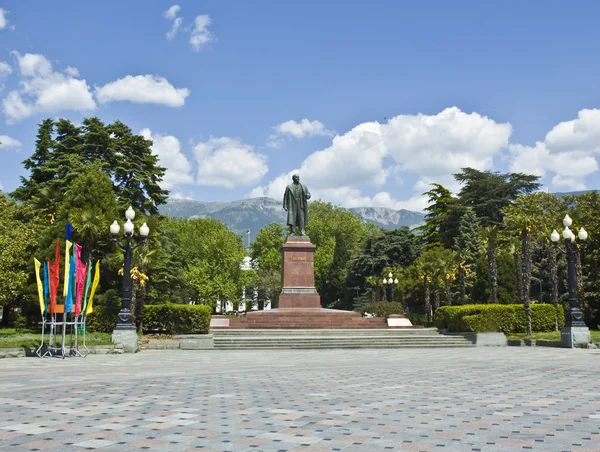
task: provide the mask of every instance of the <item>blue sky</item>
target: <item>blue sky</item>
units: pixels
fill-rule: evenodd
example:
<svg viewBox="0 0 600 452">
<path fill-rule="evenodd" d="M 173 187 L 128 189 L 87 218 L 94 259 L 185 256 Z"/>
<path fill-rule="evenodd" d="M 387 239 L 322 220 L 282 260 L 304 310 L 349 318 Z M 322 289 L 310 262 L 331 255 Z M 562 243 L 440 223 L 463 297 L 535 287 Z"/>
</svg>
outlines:
<svg viewBox="0 0 600 452">
<path fill-rule="evenodd" d="M 491 2 L 471 1 L 442 2 L 352 1 L 255 2 L 225 1 L 32 2 L 0 0 L 0 184 L 6 192 L 14 189 L 25 172 L 21 163 L 33 150 L 37 124 L 46 117 L 64 117 L 78 123 L 84 117 L 97 116 L 107 123 L 119 119 L 155 142 L 154 150 L 167 170 L 165 184 L 175 196 L 207 201 L 222 201 L 262 195 L 280 198 L 293 170 L 298 170 L 314 196 L 341 205 L 421 209 L 425 202 L 420 195 L 434 181 L 456 190 L 451 174 L 466 166 L 503 171 L 520 171 L 538 174 L 550 192 L 600 187 L 597 158 L 600 143 L 600 103 L 598 2 L 518 1 Z"/>
</svg>

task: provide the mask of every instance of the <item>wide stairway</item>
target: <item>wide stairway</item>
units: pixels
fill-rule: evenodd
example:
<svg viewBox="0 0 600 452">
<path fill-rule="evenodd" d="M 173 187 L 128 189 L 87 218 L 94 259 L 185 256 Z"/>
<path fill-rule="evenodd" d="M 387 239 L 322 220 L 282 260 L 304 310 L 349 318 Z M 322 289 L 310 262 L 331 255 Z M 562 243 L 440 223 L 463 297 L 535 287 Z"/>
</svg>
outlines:
<svg viewBox="0 0 600 452">
<path fill-rule="evenodd" d="M 436 328 L 406 329 L 393 329 L 295 329 L 291 330 L 229 329 L 217 329 L 210 331 L 214 336 L 215 349 L 228 349 L 232 350 L 251 349 L 326 349 L 349 348 L 412 348 L 473 347 L 472 342 L 461 336 L 449 336 L 441 335 Z"/>
</svg>

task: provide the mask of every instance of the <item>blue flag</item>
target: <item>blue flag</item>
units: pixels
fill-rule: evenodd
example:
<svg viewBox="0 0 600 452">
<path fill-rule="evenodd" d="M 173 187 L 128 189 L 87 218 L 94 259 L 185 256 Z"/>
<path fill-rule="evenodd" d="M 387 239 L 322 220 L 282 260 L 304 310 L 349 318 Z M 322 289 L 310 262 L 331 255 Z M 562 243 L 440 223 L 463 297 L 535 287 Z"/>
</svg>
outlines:
<svg viewBox="0 0 600 452">
<path fill-rule="evenodd" d="M 76 260 L 74 255 L 70 260 L 69 273 L 69 282 L 68 289 L 65 301 L 65 313 L 69 313 L 73 309 L 74 299 L 74 295 L 76 288 L 75 282 L 76 274 Z M 72 248 L 75 249 L 75 247 Z"/>
<path fill-rule="evenodd" d="M 72 233 L 73 233 L 74 229 L 70 223 L 68 222 L 66 222 L 65 228 L 65 232 L 66 240 L 70 240 Z"/>
<path fill-rule="evenodd" d="M 47 311 L 48 301 L 50 293 L 49 282 L 49 270 L 47 262 L 44 262 L 43 267 L 43 292 L 44 296 L 45 312 Z"/>
</svg>

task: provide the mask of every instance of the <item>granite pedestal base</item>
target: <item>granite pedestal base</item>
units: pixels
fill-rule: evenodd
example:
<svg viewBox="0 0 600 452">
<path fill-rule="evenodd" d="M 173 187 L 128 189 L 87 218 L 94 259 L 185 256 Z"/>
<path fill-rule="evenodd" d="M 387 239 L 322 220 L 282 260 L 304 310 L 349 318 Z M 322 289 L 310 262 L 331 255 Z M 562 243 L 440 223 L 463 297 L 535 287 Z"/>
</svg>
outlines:
<svg viewBox="0 0 600 452">
<path fill-rule="evenodd" d="M 229 329 L 329 329 L 388 328 L 387 320 L 383 318 L 363 318 L 358 312 L 327 309 L 321 308 L 320 297 L 315 288 L 314 281 L 314 255 L 315 247 L 307 237 L 290 237 L 282 247 L 283 267 L 283 287 L 279 300 L 279 308 L 270 310 L 249 312 L 242 318 L 233 318 L 229 320 Z"/>
<path fill-rule="evenodd" d="M 563 347 L 570 348 L 578 347 L 587 348 L 589 343 L 591 342 L 591 337 L 590 332 L 588 327 L 570 327 L 566 326 L 561 331 L 561 343 Z"/>
<path fill-rule="evenodd" d="M 234 329 L 334 329 L 387 328 L 387 323 L 385 318 L 362 318 L 361 314 L 356 312 L 319 308 L 283 308 L 269 310 L 248 312 L 244 317 L 230 319 L 229 328 Z"/>
<path fill-rule="evenodd" d="M 139 349 L 138 337 L 137 332 L 135 328 L 131 328 L 129 329 L 115 329 L 112 334 L 111 341 L 115 344 L 122 345 L 124 353 L 136 353 Z"/>
</svg>

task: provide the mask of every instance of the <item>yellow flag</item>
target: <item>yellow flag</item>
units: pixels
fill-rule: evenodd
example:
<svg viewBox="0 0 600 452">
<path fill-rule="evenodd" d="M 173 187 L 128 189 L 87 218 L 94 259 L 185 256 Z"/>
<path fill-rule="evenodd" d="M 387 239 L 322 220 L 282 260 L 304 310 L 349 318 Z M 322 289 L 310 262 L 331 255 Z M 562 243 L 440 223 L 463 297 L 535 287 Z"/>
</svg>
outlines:
<svg viewBox="0 0 600 452">
<path fill-rule="evenodd" d="M 43 285 L 40 276 L 40 270 L 41 264 L 35 257 L 34 259 L 35 273 L 38 291 L 39 299 L 41 314 L 42 316 L 44 313 L 45 307 L 44 300 Z"/>
<path fill-rule="evenodd" d="M 100 261 L 99 259 L 96 263 L 94 273 L 94 277 L 88 300 L 87 308 L 86 309 L 85 314 L 88 315 L 92 313 L 93 311 L 93 297 L 98 284 L 99 284 L 100 274 L 100 270 L 99 263 L 100 265 Z"/>
<path fill-rule="evenodd" d="M 66 240 L 65 265 L 64 263 L 64 276 L 63 293 L 63 297 L 66 297 L 68 292 L 70 277 L 69 279 L 70 261 L 70 251 L 72 246 L 72 242 Z"/>
</svg>

